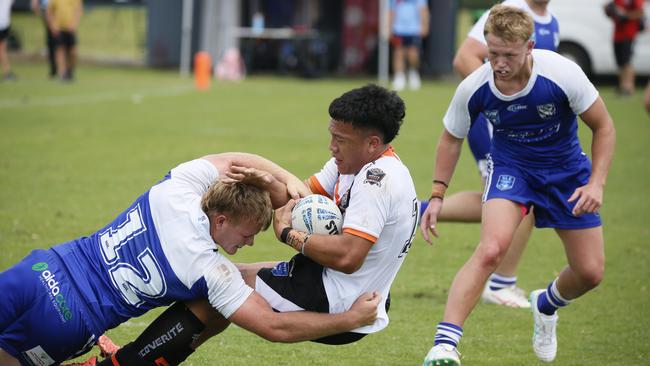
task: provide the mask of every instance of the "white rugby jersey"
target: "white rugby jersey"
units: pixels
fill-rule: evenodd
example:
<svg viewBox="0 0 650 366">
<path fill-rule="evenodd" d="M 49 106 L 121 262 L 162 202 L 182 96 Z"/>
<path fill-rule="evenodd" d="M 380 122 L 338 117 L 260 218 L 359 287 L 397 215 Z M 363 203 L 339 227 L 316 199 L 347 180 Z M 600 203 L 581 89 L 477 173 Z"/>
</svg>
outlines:
<svg viewBox="0 0 650 366">
<path fill-rule="evenodd" d="M 525 0 L 506 0 L 502 2 L 503 5 L 512 6 L 523 10 L 533 17 L 535 31 L 533 35 L 535 42 L 535 48 L 556 51 L 559 44 L 559 24 L 556 18 L 548 10 L 545 16 L 541 16 L 532 11 L 528 4 Z M 490 11 L 486 11 L 473 26 L 467 36 L 477 40 L 485 45 L 486 41 L 484 37 L 484 28 Z"/>
<path fill-rule="evenodd" d="M 334 199 L 344 213 L 343 232 L 362 237 L 374 243 L 360 269 L 352 274 L 348 274 L 328 268 L 323 270 L 323 280 L 329 303 L 330 313 L 339 313 L 348 310 L 362 292 L 379 291 L 384 301 L 378 306 L 378 317 L 374 324 L 353 330 L 358 333 L 374 333 L 388 326 L 389 320 L 385 310 L 385 304 L 390 288 L 414 238 L 419 216 L 418 202 L 414 185 L 408 169 L 399 159 L 391 147 L 379 159 L 367 164 L 355 175 L 350 174 L 340 175 L 333 158 L 327 162 L 321 171 L 310 178 L 310 183 L 322 194 Z"/>
<path fill-rule="evenodd" d="M 237 268 L 225 257 L 217 251 L 217 247 L 210 235 L 208 218 L 200 207 L 201 198 L 212 183 L 219 179 L 219 173 L 214 165 L 205 159 L 197 159 L 177 166 L 161 181 L 141 196 L 109 225 L 90 236 L 78 239 L 53 248 L 77 282 L 80 293 L 92 314 L 93 328 L 100 331 L 114 327 L 130 318 L 138 316 L 155 307 L 167 305 L 174 301 L 207 298 L 214 308 L 227 318 L 241 306 L 253 290 L 245 284 Z"/>
<path fill-rule="evenodd" d="M 495 86 L 493 71 L 489 63 L 484 64 L 461 82 L 442 121 L 448 132 L 458 138 L 465 138 L 469 130 L 471 121 L 475 120 L 479 113 L 483 114 L 493 127 L 493 135 L 490 153 L 494 162 L 518 165 L 522 163 L 526 166 L 536 168 L 547 168 L 561 165 L 583 154 L 577 135 L 577 122 L 576 115 L 584 112 L 597 100 L 598 92 L 577 64 L 554 52 L 543 50 L 532 50 L 533 65 L 531 76 L 526 86 L 520 91 L 512 95 L 504 95 Z"/>
</svg>

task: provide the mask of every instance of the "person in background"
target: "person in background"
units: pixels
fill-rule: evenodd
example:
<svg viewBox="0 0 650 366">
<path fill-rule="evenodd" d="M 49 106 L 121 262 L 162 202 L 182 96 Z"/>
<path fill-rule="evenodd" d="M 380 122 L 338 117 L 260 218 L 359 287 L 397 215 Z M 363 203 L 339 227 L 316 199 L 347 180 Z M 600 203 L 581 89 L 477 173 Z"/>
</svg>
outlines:
<svg viewBox="0 0 650 366">
<path fill-rule="evenodd" d="M 419 73 L 420 59 L 420 51 L 422 39 L 428 34 L 429 28 L 429 12 L 426 0 L 391 0 L 390 5 L 391 43 L 393 47 L 393 67 L 394 77 L 392 85 L 393 89 L 397 91 L 401 91 L 405 88 L 408 80 L 408 85 L 411 90 L 418 90 L 421 86 L 421 82 Z M 408 73 L 406 73 L 405 57 L 408 64 Z"/>
<path fill-rule="evenodd" d="M 77 60 L 77 31 L 83 10 L 82 4 L 82 0 L 49 0 L 46 13 L 47 22 L 54 37 L 56 45 L 56 62 L 58 69 L 59 77 L 64 81 L 72 81 L 74 78 L 74 71 Z"/>
<path fill-rule="evenodd" d="M 644 25 L 644 19 L 643 0 L 614 0 L 605 5 L 605 14 L 610 17 L 614 23 L 613 43 L 616 62 L 619 69 L 618 93 L 622 96 L 630 96 L 634 91 L 635 85 L 635 73 L 632 63 L 632 59 L 634 52 L 634 43 L 637 35 Z"/>
<path fill-rule="evenodd" d="M 11 7 L 14 0 L 0 0 L 0 64 L 2 68 L 2 80 L 7 81 L 15 80 L 16 78 L 15 74 L 11 71 L 11 67 L 7 51 L 7 47 L 10 28 L 11 14 Z"/>
<path fill-rule="evenodd" d="M 47 8 L 48 0 L 31 0 L 31 8 L 33 12 L 37 15 L 42 18 L 43 23 L 45 30 L 46 47 L 47 51 L 46 58 L 47 56 L 49 67 L 49 77 L 54 79 L 57 75 L 56 58 L 56 44 L 55 39 L 49 26 L 47 20 Z"/>
</svg>

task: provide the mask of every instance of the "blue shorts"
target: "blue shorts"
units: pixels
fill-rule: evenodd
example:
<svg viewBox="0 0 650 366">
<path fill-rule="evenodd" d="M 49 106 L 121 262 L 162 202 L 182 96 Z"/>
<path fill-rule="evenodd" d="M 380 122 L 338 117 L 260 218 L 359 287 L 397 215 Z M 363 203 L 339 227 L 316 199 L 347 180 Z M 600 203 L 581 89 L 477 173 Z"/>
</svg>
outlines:
<svg viewBox="0 0 650 366">
<path fill-rule="evenodd" d="M 393 35 L 391 38 L 391 44 L 396 47 L 400 46 L 405 47 L 420 47 L 422 42 L 421 37 L 412 35 Z"/>
<path fill-rule="evenodd" d="M 86 308 L 74 286 L 70 281 L 69 275 L 53 252 L 44 250 L 35 250 L 16 265 L 0 273 L 0 347 L 20 361 L 22 365 L 57 365 L 69 358 L 80 355 L 91 349 L 99 335 L 93 334 L 85 318 Z"/>
<path fill-rule="evenodd" d="M 482 113 L 481 113 L 472 124 L 467 136 L 468 145 L 477 163 L 482 178 L 486 179 L 488 174 L 487 169 L 487 156 L 490 152 L 492 136 L 491 135 L 491 127 Z"/>
<path fill-rule="evenodd" d="M 483 198 L 484 201 L 495 198 L 501 198 L 520 203 L 529 208 L 533 205 L 535 212 L 535 226 L 539 228 L 582 229 L 601 226 L 601 219 L 599 214 L 584 214 L 576 217 L 571 212 L 577 201 L 571 202 L 567 201 L 577 188 L 586 184 L 591 174 L 591 164 L 587 156 L 583 155 L 579 160 L 558 167 L 546 169 L 523 169 L 516 167 L 493 164 L 489 158 L 488 168 L 489 173 Z"/>
</svg>

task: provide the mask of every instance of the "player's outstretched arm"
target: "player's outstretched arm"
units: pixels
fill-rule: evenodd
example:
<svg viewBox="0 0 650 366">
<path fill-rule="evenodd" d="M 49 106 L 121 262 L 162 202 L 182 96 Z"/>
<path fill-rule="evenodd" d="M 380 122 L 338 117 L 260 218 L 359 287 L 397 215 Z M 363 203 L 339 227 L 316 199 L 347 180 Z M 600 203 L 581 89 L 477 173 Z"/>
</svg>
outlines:
<svg viewBox="0 0 650 366">
<path fill-rule="evenodd" d="M 577 216 L 586 213 L 593 213 L 598 211 L 602 205 L 603 201 L 603 192 L 612 158 L 614 153 L 616 141 L 616 133 L 613 121 L 601 97 L 598 97 L 594 103 L 584 112 L 580 116 L 583 121 L 592 131 L 593 135 L 591 148 L 592 156 L 592 173 L 587 185 L 578 188 L 569 199 L 569 202 L 577 201 L 572 213 Z"/>
<path fill-rule="evenodd" d="M 289 343 L 310 340 L 349 331 L 356 328 L 371 324 L 376 320 L 377 310 L 381 297 L 378 293 L 364 293 L 359 297 L 348 311 L 338 314 L 319 313 L 303 311 L 281 313 L 275 312 L 261 296 L 253 292 L 239 309 L 229 317 L 229 321 L 270 341 Z"/>
</svg>

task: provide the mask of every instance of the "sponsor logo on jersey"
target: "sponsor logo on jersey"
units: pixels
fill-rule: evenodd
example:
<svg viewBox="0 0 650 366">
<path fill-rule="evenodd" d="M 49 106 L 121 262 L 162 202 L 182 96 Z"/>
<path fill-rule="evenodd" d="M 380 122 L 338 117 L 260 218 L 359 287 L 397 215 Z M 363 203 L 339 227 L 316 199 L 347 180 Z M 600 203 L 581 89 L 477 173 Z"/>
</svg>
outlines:
<svg viewBox="0 0 650 366">
<path fill-rule="evenodd" d="M 548 119 L 553 117 L 556 113 L 556 108 L 554 103 L 549 103 L 541 105 L 537 105 L 537 109 L 539 116 L 543 119 Z"/>
<path fill-rule="evenodd" d="M 550 30 L 546 28 L 541 27 L 536 29 L 538 30 L 538 31 L 541 36 L 545 36 L 551 34 L 551 32 Z"/>
<path fill-rule="evenodd" d="M 48 269 L 49 267 L 46 262 L 39 262 L 32 265 L 32 270 L 40 273 L 39 279 L 49 293 L 50 300 L 57 311 L 62 321 L 66 322 L 72 319 L 72 314 L 69 308 L 66 300 L 59 287 L 60 283 L 56 279 L 56 275 Z"/>
<path fill-rule="evenodd" d="M 511 112 L 516 112 L 527 109 L 527 105 L 521 104 L 512 104 L 507 107 L 507 110 Z"/>
<path fill-rule="evenodd" d="M 142 357 L 144 357 L 151 352 L 155 350 L 159 347 L 173 340 L 178 336 L 184 331 L 182 324 L 178 322 L 164 334 L 150 342 L 146 344 L 143 348 L 138 351 L 138 354 Z"/>
<path fill-rule="evenodd" d="M 500 120 L 498 110 L 485 110 L 483 113 L 485 117 L 490 123 L 494 125 L 498 125 L 500 124 Z"/>
<path fill-rule="evenodd" d="M 505 191 L 510 189 L 514 187 L 515 177 L 508 175 L 500 175 L 497 182 L 496 187 L 498 189 L 502 191 Z"/>
<path fill-rule="evenodd" d="M 384 173 L 382 169 L 378 168 L 370 168 L 366 173 L 366 178 L 363 183 L 369 183 L 367 184 L 381 186 L 381 182 L 386 175 L 386 173 Z"/>
</svg>

